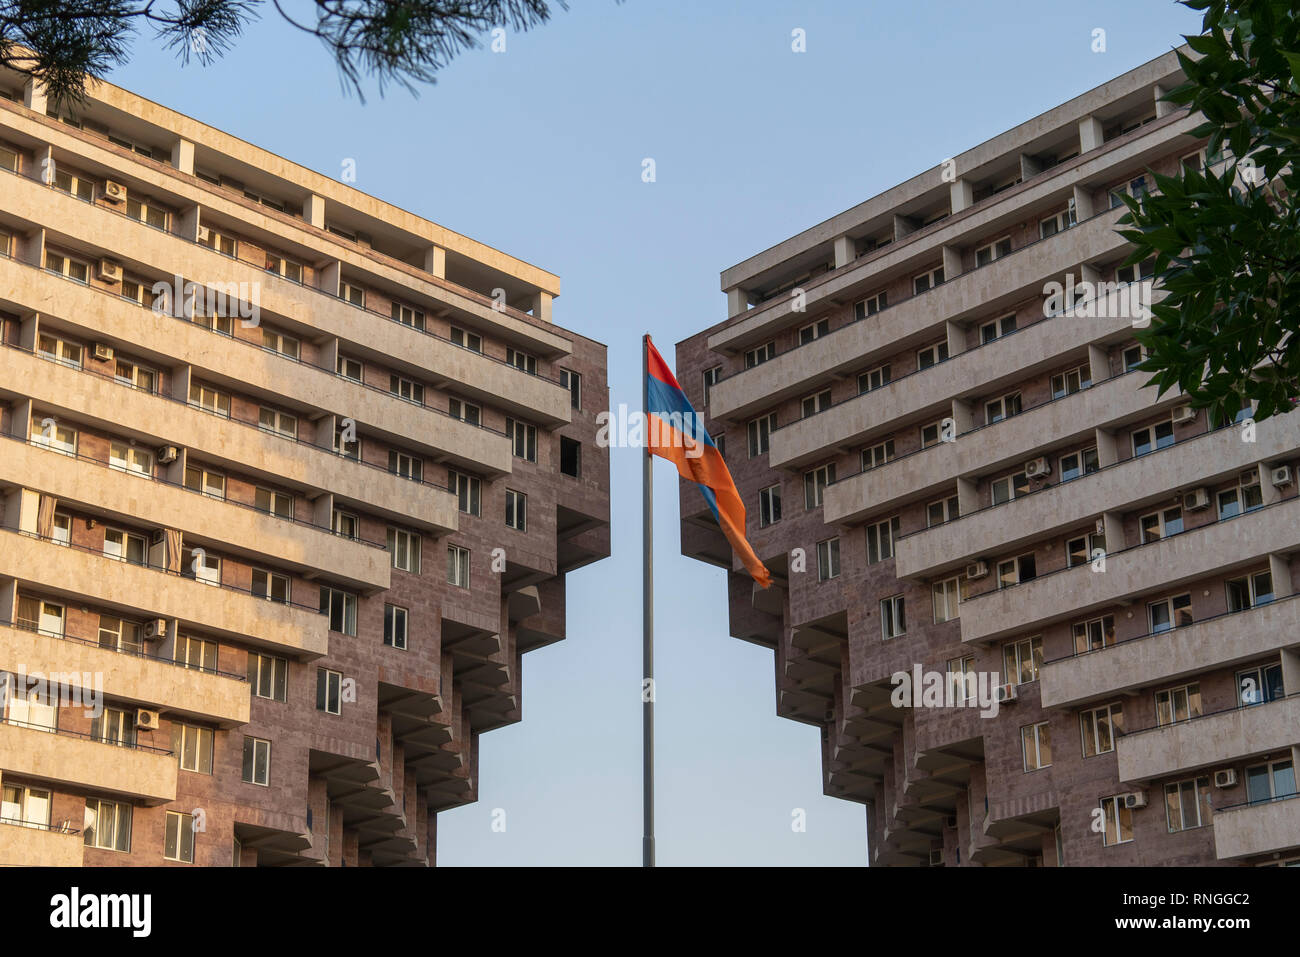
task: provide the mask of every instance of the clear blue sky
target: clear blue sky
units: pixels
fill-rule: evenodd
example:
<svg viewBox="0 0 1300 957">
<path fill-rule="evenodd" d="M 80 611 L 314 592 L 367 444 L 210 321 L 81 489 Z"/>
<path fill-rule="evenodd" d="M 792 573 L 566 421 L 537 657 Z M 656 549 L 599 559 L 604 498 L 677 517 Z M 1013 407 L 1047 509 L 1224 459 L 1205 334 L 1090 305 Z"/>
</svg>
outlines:
<svg viewBox="0 0 1300 957">
<path fill-rule="evenodd" d="M 357 187 L 558 274 L 564 285 L 553 319 L 609 345 L 611 404 L 639 405 L 639 335 L 649 330 L 671 363 L 674 342 L 726 317 L 720 270 L 1163 52 L 1200 25 L 1197 15 L 1166 0 L 1090 0 L 1086 2 L 776 2 L 772 0 L 573 0 L 573 9 L 534 33 L 508 37 L 506 53 L 475 51 L 462 56 L 416 99 L 398 89 L 381 100 L 371 87 L 365 107 L 343 95 L 330 59 L 315 41 L 281 25 L 274 11 L 215 68 L 185 67 L 141 39 L 135 61 L 111 80 L 335 178 L 346 158 L 356 159 Z M 864 809 L 822 795 L 818 732 L 775 716 L 772 653 L 728 637 L 723 573 L 679 556 L 675 472 L 661 461 L 656 467 L 658 850 L 661 865 L 862 865 L 866 862 Z M 640 861 L 640 480 L 637 454 L 620 450 L 613 461 L 613 558 L 569 576 L 568 640 L 524 658 L 524 721 L 481 738 L 480 801 L 439 818 L 440 865 L 632 865 Z M 641 182 L 642 159 L 656 160 L 657 183 Z M 807 53 L 791 52 L 793 29 L 806 30 Z M 1106 29 L 1107 52 L 1090 51 L 1096 27 Z M 795 808 L 807 810 L 807 832 L 791 831 Z M 506 832 L 491 830 L 495 808 L 506 810 Z"/>
</svg>

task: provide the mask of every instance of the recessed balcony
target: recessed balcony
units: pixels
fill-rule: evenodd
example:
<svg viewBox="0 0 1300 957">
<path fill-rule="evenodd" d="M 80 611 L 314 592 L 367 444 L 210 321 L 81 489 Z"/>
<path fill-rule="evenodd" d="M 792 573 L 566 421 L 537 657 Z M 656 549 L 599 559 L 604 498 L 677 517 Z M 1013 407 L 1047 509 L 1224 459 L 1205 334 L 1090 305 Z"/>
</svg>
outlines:
<svg viewBox="0 0 1300 957">
<path fill-rule="evenodd" d="M 84 734 L 5 722 L 0 724 L 0 772 L 6 775 L 30 777 L 54 784 L 122 797 L 154 806 L 176 800 L 178 762 L 171 751 L 140 744 L 129 746 L 99 741 Z"/>
</svg>

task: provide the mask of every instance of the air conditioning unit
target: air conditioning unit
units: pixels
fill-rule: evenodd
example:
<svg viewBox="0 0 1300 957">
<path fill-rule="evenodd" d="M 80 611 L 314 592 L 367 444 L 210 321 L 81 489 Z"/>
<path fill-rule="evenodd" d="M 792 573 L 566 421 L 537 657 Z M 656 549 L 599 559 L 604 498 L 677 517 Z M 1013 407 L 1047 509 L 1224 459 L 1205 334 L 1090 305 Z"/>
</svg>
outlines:
<svg viewBox="0 0 1300 957">
<path fill-rule="evenodd" d="M 1123 806 L 1128 809 L 1139 809 L 1147 806 L 1147 794 L 1145 790 L 1140 791 L 1131 792 L 1121 795 Z"/>
<path fill-rule="evenodd" d="M 1017 700 L 1018 694 L 1017 685 L 1008 683 L 997 687 L 995 696 L 998 704 L 1013 702 Z"/>
<path fill-rule="evenodd" d="M 1285 465 L 1274 467 L 1270 471 L 1270 476 L 1271 482 L 1274 486 L 1279 487 L 1287 485 L 1292 482 L 1292 472 L 1289 466 Z"/>
<path fill-rule="evenodd" d="M 1214 786 L 1218 788 L 1228 788 L 1236 785 L 1237 781 L 1236 771 L 1233 769 L 1218 770 L 1214 774 Z"/>
<path fill-rule="evenodd" d="M 159 726 L 159 712 L 154 710 L 146 709 L 138 709 L 135 718 L 135 724 L 136 730 L 156 730 Z"/>
<path fill-rule="evenodd" d="M 144 628 L 144 638 L 149 641 L 160 640 L 166 636 L 166 620 L 162 618 L 156 618 L 146 622 Z"/>
<path fill-rule="evenodd" d="M 158 461 L 162 464 L 169 464 L 176 461 L 180 452 L 177 447 L 168 445 L 161 447 L 158 451 Z"/>
<path fill-rule="evenodd" d="M 165 529 L 160 529 L 152 530 L 151 537 L 151 545 L 157 545 L 162 544 L 165 540 Z"/>
<path fill-rule="evenodd" d="M 119 183 L 110 180 L 105 183 L 102 193 L 103 198 L 108 202 L 117 203 L 125 202 L 127 195 L 127 190 L 125 186 Z"/>
<path fill-rule="evenodd" d="M 113 347 L 107 344 L 98 342 L 93 344 L 92 351 L 92 356 L 95 361 L 112 361 L 114 357 L 114 352 Z"/>
<path fill-rule="evenodd" d="M 1240 473 L 1239 479 L 1242 486 L 1247 486 L 1254 485 L 1259 483 L 1259 471 L 1258 467 L 1253 467 Z"/>
<path fill-rule="evenodd" d="M 117 263 L 105 259 L 98 262 L 97 272 L 97 276 L 101 281 L 114 283 L 122 281 L 122 267 Z"/>
<path fill-rule="evenodd" d="M 1192 406 L 1184 404 L 1176 407 L 1173 413 L 1173 422 L 1176 424 L 1183 424 L 1191 422 L 1195 420 L 1197 412 Z"/>
<path fill-rule="evenodd" d="M 1182 507 L 1186 510 L 1192 511 L 1207 508 L 1210 503 L 1210 497 L 1209 492 L 1205 487 L 1201 487 L 1185 493 L 1182 495 Z"/>
<path fill-rule="evenodd" d="M 1024 469 L 1026 477 L 1032 479 L 1045 477 L 1050 474 L 1051 468 L 1050 463 L 1046 457 L 1039 457 L 1026 463 Z"/>
<path fill-rule="evenodd" d="M 208 226 L 199 225 L 197 228 L 197 241 L 201 243 L 207 243 L 210 239 L 210 232 Z"/>
<path fill-rule="evenodd" d="M 979 560 L 966 566 L 965 574 L 968 579 L 979 579 L 987 576 L 988 572 L 988 566 L 986 561 Z"/>
</svg>

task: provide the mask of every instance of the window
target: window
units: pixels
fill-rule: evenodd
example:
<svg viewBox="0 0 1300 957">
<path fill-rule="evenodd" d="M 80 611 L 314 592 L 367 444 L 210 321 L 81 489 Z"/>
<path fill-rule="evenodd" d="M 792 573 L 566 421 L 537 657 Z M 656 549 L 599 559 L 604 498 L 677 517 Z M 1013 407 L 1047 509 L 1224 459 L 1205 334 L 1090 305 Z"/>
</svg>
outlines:
<svg viewBox="0 0 1300 957">
<path fill-rule="evenodd" d="M 1146 176 L 1142 175 L 1132 180 L 1127 184 L 1115 188 L 1110 191 L 1110 208 L 1114 209 L 1124 205 L 1123 197 L 1127 195 L 1135 199 L 1141 199 L 1147 192 Z"/>
<path fill-rule="evenodd" d="M 1236 612 L 1251 608 L 1257 605 L 1271 602 L 1274 596 L 1270 571 L 1266 571 L 1230 580 L 1226 582 L 1228 612 Z"/>
<path fill-rule="evenodd" d="M 1017 326 L 1017 318 L 1014 313 L 999 318 L 980 326 L 980 344 L 987 344 L 1016 330 Z"/>
<path fill-rule="evenodd" d="M 3 785 L 3 802 L 0 806 L 0 819 L 6 823 L 47 829 L 51 823 L 51 795 L 48 790 L 17 785 Z"/>
<path fill-rule="evenodd" d="M 1293 764 L 1291 760 L 1282 760 L 1247 768 L 1245 773 L 1247 792 L 1247 799 L 1249 803 L 1265 802 L 1296 794 L 1296 784 Z"/>
<path fill-rule="evenodd" d="M 0 229 L 0 257 L 7 258 L 12 257 L 12 235 L 8 230 Z M 0 147 L 0 164 L 4 163 L 3 162 L 4 149 Z"/>
<path fill-rule="evenodd" d="M 121 286 L 120 297 L 133 302 L 145 308 L 155 308 L 161 312 L 169 310 L 166 295 L 155 293 L 150 282 L 136 277 L 124 276 Z M 4 251 L 3 236 L 0 236 L 0 254 Z"/>
<path fill-rule="evenodd" d="M 195 835 L 193 816 L 187 813 L 166 811 L 164 854 L 164 859 L 186 863 L 194 863 Z"/>
<path fill-rule="evenodd" d="M 387 533 L 387 547 L 389 551 L 392 567 L 398 569 L 418 574 L 420 570 L 421 538 L 418 534 L 404 529 L 388 528 Z"/>
<path fill-rule="evenodd" d="M 396 375 L 390 375 L 390 393 L 406 401 L 419 405 L 424 405 L 424 387 L 421 383 Z"/>
<path fill-rule="evenodd" d="M 50 540 L 57 544 L 66 546 L 70 544 L 71 534 L 71 518 L 68 514 L 55 511 L 53 518 L 53 522 L 50 535 Z"/>
<path fill-rule="evenodd" d="M 1052 399 L 1058 399 L 1091 386 L 1090 366 L 1083 365 L 1051 377 Z"/>
<path fill-rule="evenodd" d="M 476 405 L 457 398 L 449 398 L 448 409 L 450 416 L 478 427 L 482 422 L 482 409 Z"/>
<path fill-rule="evenodd" d="M 1283 697 L 1285 693 L 1281 664 L 1269 664 L 1248 669 L 1237 673 L 1237 691 L 1238 703 L 1243 707 L 1265 703 Z"/>
<path fill-rule="evenodd" d="M 506 362 L 531 375 L 536 375 L 536 359 L 533 355 L 511 348 L 506 348 Z"/>
<path fill-rule="evenodd" d="M 1261 489 L 1258 479 L 1258 469 L 1251 469 L 1249 478 L 1243 477 L 1237 487 L 1218 493 L 1217 499 L 1219 520 L 1222 521 L 1261 507 L 1263 503 Z"/>
<path fill-rule="evenodd" d="M 991 482 L 991 500 L 993 505 L 1003 504 L 1025 494 L 1029 487 L 1029 480 L 1023 471 L 1019 471 Z"/>
<path fill-rule="evenodd" d="M 389 450 L 388 457 L 388 468 L 389 472 L 413 481 L 422 481 L 423 471 L 423 465 L 422 460 L 414 456 L 394 450 Z"/>
<path fill-rule="evenodd" d="M 968 580 L 962 575 L 934 583 L 932 587 L 932 597 L 934 620 L 936 624 L 956 619 L 960 616 L 959 605 L 968 595 Z"/>
<path fill-rule="evenodd" d="M 530 462 L 537 462 L 537 433 L 536 426 L 510 418 L 506 418 L 506 433 L 511 439 L 514 456 Z"/>
<path fill-rule="evenodd" d="M 126 472 L 146 477 L 152 476 L 153 457 L 151 452 L 141 448 L 132 447 L 120 442 L 111 442 L 110 447 L 110 466 L 113 470 Z"/>
<path fill-rule="evenodd" d="M 84 348 L 80 345 L 49 334 L 42 333 L 38 337 L 38 343 L 37 352 L 40 357 L 72 368 L 82 369 Z"/>
<path fill-rule="evenodd" d="M 996 241 L 977 248 L 975 254 L 976 268 L 979 268 L 1011 253 L 1011 241 L 1009 237 L 1005 237 Z"/>
<path fill-rule="evenodd" d="M 212 671 L 217 670 L 219 649 L 216 641 L 190 636 L 179 636 L 174 645 L 174 659 L 178 664 L 190 669 Z"/>
<path fill-rule="evenodd" d="M 777 484 L 759 490 L 759 507 L 760 527 L 766 527 L 781 520 L 781 486 Z"/>
<path fill-rule="evenodd" d="M 103 554 L 106 558 L 141 565 L 146 564 L 147 548 L 147 542 L 144 536 L 130 533 L 118 529 L 106 528 L 104 534 Z"/>
<path fill-rule="evenodd" d="M 1155 698 L 1158 726 L 1164 726 L 1198 717 L 1202 714 L 1202 704 L 1199 683 L 1194 683 L 1184 686 L 1163 690 L 1156 693 Z"/>
<path fill-rule="evenodd" d="M 143 653 L 143 629 L 138 622 L 127 621 L 117 617 L 101 614 L 98 629 L 98 646 L 115 651 L 137 655 Z"/>
<path fill-rule="evenodd" d="M 881 600 L 880 604 L 882 627 L 882 639 L 888 639 L 898 637 L 906 633 L 905 601 L 903 595 L 896 595 Z"/>
<path fill-rule="evenodd" d="M 1123 283 L 1134 283 L 1140 280 L 1151 279 L 1154 275 L 1154 268 L 1155 260 L 1153 256 L 1137 265 L 1121 266 L 1116 269 L 1116 281 Z"/>
<path fill-rule="evenodd" d="M 580 441 L 564 436 L 560 436 L 560 468 L 561 474 L 576 478 L 581 477 L 581 457 L 582 447 Z"/>
<path fill-rule="evenodd" d="M 894 557 L 894 544 L 899 535 L 900 518 L 896 516 L 888 520 L 871 525 L 867 527 L 867 559 L 869 565 Z"/>
<path fill-rule="evenodd" d="M 126 852 L 130 852 L 132 823 L 132 806 L 126 803 L 103 800 L 95 798 L 87 798 L 86 802 L 85 823 L 83 828 L 84 844 L 89 847 Z"/>
<path fill-rule="evenodd" d="M 342 673 L 322 668 L 317 668 L 317 690 L 316 709 L 323 712 L 337 715 L 341 713 Z"/>
<path fill-rule="evenodd" d="M 745 356 L 745 368 L 749 369 L 775 358 L 775 344 L 773 340 L 751 350 L 746 351 Z"/>
<path fill-rule="evenodd" d="M 294 497 L 288 493 L 275 490 L 258 487 L 255 490 L 255 499 L 254 504 L 257 509 L 279 517 L 292 520 L 294 516 Z"/>
<path fill-rule="evenodd" d="M 954 520 L 959 517 L 959 499 L 956 495 L 927 504 L 927 527 L 933 527 Z"/>
<path fill-rule="evenodd" d="M 230 396 L 215 389 L 192 382 L 189 391 L 189 403 L 212 413 L 226 417 L 230 417 L 230 409 L 231 405 Z"/>
<path fill-rule="evenodd" d="M 1136 345 L 1123 350 L 1122 356 L 1124 371 L 1129 372 L 1137 368 L 1148 357 L 1144 346 Z"/>
<path fill-rule="evenodd" d="M 56 188 L 87 202 L 92 202 L 94 198 L 94 182 L 86 177 L 74 174 L 64 170 L 56 169 L 53 184 Z"/>
<path fill-rule="evenodd" d="M 917 366 L 918 370 L 926 369 L 948 359 L 949 355 L 947 340 L 940 342 L 917 351 Z"/>
<path fill-rule="evenodd" d="M 236 258 L 237 248 L 237 242 L 235 238 L 208 227 L 199 227 L 199 243 L 212 249 L 229 258 Z"/>
<path fill-rule="evenodd" d="M 1104 706 L 1082 712 L 1080 718 L 1082 741 L 1082 753 L 1084 758 L 1114 751 L 1117 733 L 1123 731 L 1123 712 L 1121 703 L 1115 702 Z"/>
<path fill-rule="evenodd" d="M 360 538 L 359 531 L 360 527 L 358 516 L 334 508 L 332 513 L 331 528 L 334 533 L 350 539 L 356 540 Z"/>
<path fill-rule="evenodd" d="M 128 711 L 109 707 L 103 709 L 102 713 L 92 718 L 91 729 L 91 738 L 101 743 L 130 747 L 136 743 L 135 710 Z"/>
<path fill-rule="evenodd" d="M 1155 450 L 1162 449 L 1174 444 L 1174 432 L 1172 422 L 1168 421 L 1136 430 L 1132 433 L 1133 455 L 1138 456 L 1147 454 Z"/>
<path fill-rule="evenodd" d="M 581 409 L 581 389 L 582 375 L 567 369 L 560 368 L 559 372 L 560 376 L 560 384 L 570 392 L 570 405 L 572 409 Z M 708 382 L 706 372 L 705 397 L 705 404 L 707 405 L 709 387 L 714 383 Z M 710 371 L 715 372 L 720 370 L 720 366 Z"/>
<path fill-rule="evenodd" d="M 233 315 L 207 315 L 202 294 L 197 293 L 186 299 L 182 306 L 182 315 L 194 323 L 208 329 L 227 336 L 233 336 Z"/>
<path fill-rule="evenodd" d="M 259 412 L 259 426 L 262 430 L 271 432 L 292 439 L 297 439 L 297 417 L 288 413 L 264 407 L 260 407 Z"/>
<path fill-rule="evenodd" d="M 219 586 L 221 582 L 221 558 L 202 551 L 191 548 L 185 548 L 182 553 L 181 572 L 184 576 L 211 586 Z"/>
<path fill-rule="evenodd" d="M 151 393 L 157 392 L 158 378 L 156 372 L 120 358 L 116 360 L 114 378 L 117 383 Z"/>
<path fill-rule="evenodd" d="M 507 527 L 523 532 L 527 530 L 527 494 L 507 488 L 505 498 L 505 522 Z"/>
<path fill-rule="evenodd" d="M 388 646 L 403 650 L 407 649 L 408 633 L 408 612 L 406 608 L 385 604 L 384 631 L 383 644 Z"/>
<path fill-rule="evenodd" d="M 1105 554 L 1105 534 L 1095 532 L 1068 540 L 1066 544 L 1067 558 L 1067 568 L 1091 563 L 1095 552 L 1100 551 Z"/>
<path fill-rule="evenodd" d="M 819 542 L 817 546 L 818 564 L 818 578 L 819 582 L 838 577 L 840 573 L 839 539 L 837 537 Z"/>
<path fill-rule="evenodd" d="M 1175 507 L 1140 517 L 1140 538 L 1142 544 L 1153 542 L 1182 532 L 1184 528 L 1181 508 Z"/>
<path fill-rule="evenodd" d="M 454 326 L 450 326 L 450 340 L 453 344 L 474 352 L 483 353 L 481 336 Z"/>
<path fill-rule="evenodd" d="M 13 149 L 0 145 L 0 168 L 13 172 L 19 172 L 19 154 Z"/>
<path fill-rule="evenodd" d="M 392 319 L 404 325 L 423 331 L 425 327 L 425 318 L 423 312 L 414 308 L 394 301 L 391 305 L 391 315 Z"/>
<path fill-rule="evenodd" d="M 449 485 L 454 491 L 457 497 L 459 510 L 467 515 L 481 516 L 481 479 L 449 470 Z"/>
<path fill-rule="evenodd" d="M 877 294 L 858 301 L 854 306 L 854 315 L 856 321 L 878 313 L 887 307 L 887 293 L 883 291 Z"/>
<path fill-rule="evenodd" d="M 214 733 L 212 729 L 173 721 L 171 746 L 173 751 L 177 754 L 181 770 L 205 774 L 212 774 Z"/>
<path fill-rule="evenodd" d="M 1165 798 L 1168 829 L 1170 833 L 1209 825 L 1212 819 L 1212 805 L 1210 795 L 1209 776 L 1205 776 L 1165 785 Z"/>
<path fill-rule="evenodd" d="M 1082 654 L 1115 645 L 1116 637 L 1113 621 L 1113 617 L 1108 615 L 1103 617 L 1083 622 L 1075 623 L 1072 627 L 1075 654 Z"/>
<path fill-rule="evenodd" d="M 271 748 L 271 742 L 267 740 L 245 735 L 243 745 L 242 782 L 263 786 L 269 786 L 269 768 Z"/>
<path fill-rule="evenodd" d="M 263 205 L 281 212 L 289 212 L 284 202 L 256 192 L 250 189 L 244 188 L 242 190 L 244 197 L 256 203 Z M 289 215 L 294 215 L 290 211 Z"/>
<path fill-rule="evenodd" d="M 1131 842 L 1133 838 L 1132 821 L 1132 809 L 1125 806 L 1122 796 L 1113 796 L 1101 799 L 1100 805 L 1104 813 L 1103 846 L 1111 846 Z"/>
<path fill-rule="evenodd" d="M 804 478 L 805 504 L 806 510 L 820 507 L 823 503 L 824 488 L 835 481 L 835 464 L 831 463 L 805 473 Z"/>
<path fill-rule="evenodd" d="M 19 628 L 54 636 L 63 636 L 65 626 L 65 609 L 63 605 L 26 596 L 19 598 L 19 605 L 15 623 Z M 1 707 L 4 701 L 0 701 Z"/>
<path fill-rule="evenodd" d="M 470 553 L 468 549 L 453 545 L 448 545 L 448 567 L 447 578 L 448 584 L 464 588 L 469 588 L 470 572 Z"/>
<path fill-rule="evenodd" d="M 1021 401 L 1021 394 L 1017 391 L 990 401 L 986 403 L 985 416 L 986 424 L 992 424 L 1019 414 L 1022 410 Z"/>
<path fill-rule="evenodd" d="M 891 366 L 886 364 L 859 374 L 858 379 L 858 393 L 862 394 L 875 390 L 891 382 Z"/>
<path fill-rule="evenodd" d="M 363 365 L 361 361 L 354 358 L 338 355 L 336 361 L 336 371 L 339 376 L 358 382 L 363 382 Z"/>
<path fill-rule="evenodd" d="M 1035 556 L 1031 553 L 998 563 L 998 585 L 999 589 L 1013 586 L 1036 578 L 1036 565 Z"/>
<path fill-rule="evenodd" d="M 887 463 L 895 458 L 895 442 L 891 439 L 861 451 L 861 471 L 867 471 Z"/>
<path fill-rule="evenodd" d="M 260 569 L 254 568 L 251 575 L 251 591 L 254 596 L 287 604 L 290 602 L 290 579 L 286 576 Z"/>
<path fill-rule="evenodd" d="M 1047 238 L 1072 227 L 1077 224 L 1075 204 L 1072 198 L 1067 208 L 1063 211 L 1040 221 L 1040 238 Z"/>
<path fill-rule="evenodd" d="M 972 655 L 964 657 L 947 660 L 946 669 L 948 686 L 954 690 L 954 703 L 960 706 L 976 700 L 978 695 L 978 674 L 975 669 L 975 657 Z"/>
<path fill-rule="evenodd" d="M 831 405 L 831 391 L 828 389 L 804 398 L 801 402 L 801 416 L 806 418 L 829 409 Z"/>
<path fill-rule="evenodd" d="M 1148 604 L 1150 634 L 1156 634 L 1187 625 L 1192 623 L 1191 602 L 1190 593 Z"/>
<path fill-rule="evenodd" d="M 303 265 L 269 253 L 266 256 L 266 271 L 283 277 L 295 283 L 301 284 L 303 280 Z M 349 289 L 356 289 L 341 281 L 340 286 L 340 297 L 353 302 L 343 291 Z"/>
<path fill-rule="evenodd" d="M 768 453 L 770 445 L 770 434 L 777 429 L 776 414 L 772 413 L 750 421 L 747 426 L 748 438 L 749 458 Z"/>
<path fill-rule="evenodd" d="M 705 406 L 709 405 L 712 387 L 718 383 L 721 378 L 722 366 L 718 365 L 710 368 L 703 372 L 703 393 Z"/>
<path fill-rule="evenodd" d="M 1045 721 L 1032 725 L 1021 727 L 1024 772 L 1028 772 L 1050 767 L 1052 763 L 1049 723 Z"/>
<path fill-rule="evenodd" d="M 46 270 L 84 284 L 88 284 L 89 274 L 89 266 L 84 262 L 46 250 L 45 265 Z"/>
<path fill-rule="evenodd" d="M 258 697 L 282 702 L 287 701 L 287 680 L 288 662 L 285 658 L 259 653 L 250 653 L 248 659 L 248 679 L 253 694 Z"/>
<path fill-rule="evenodd" d="M 1003 661 L 1006 680 L 1009 684 L 1018 685 L 1038 680 L 1039 674 L 1043 661 L 1043 647 L 1041 635 L 1007 643 L 1003 647 Z"/>
<path fill-rule="evenodd" d="M 225 499 L 225 476 L 197 466 L 187 466 L 184 475 L 184 486 L 190 490 L 217 499 Z"/>
<path fill-rule="evenodd" d="M 823 318 L 800 328 L 798 332 L 798 343 L 800 346 L 808 344 L 829 333 L 829 318 Z"/>
<path fill-rule="evenodd" d="M 944 436 L 950 434 L 945 429 L 945 423 L 949 420 L 942 420 L 922 426 L 920 430 L 921 442 L 921 448 L 924 449 L 936 445 L 945 440 Z"/>
<path fill-rule="evenodd" d="M 1097 449 L 1093 447 L 1087 449 L 1062 456 L 1059 462 L 1061 482 L 1071 481 L 1084 475 L 1094 473 L 1100 469 Z"/>
<path fill-rule="evenodd" d="M 51 417 L 33 415 L 30 426 L 30 436 L 32 444 L 73 457 L 77 455 L 78 434 L 75 428 L 54 423 Z M 45 418 L 50 418 L 50 428 L 46 428 L 44 422 Z"/>
<path fill-rule="evenodd" d="M 322 587 L 320 591 L 320 612 L 329 616 L 329 628 L 333 631 L 355 636 L 356 628 L 357 599 L 355 595 L 334 588 Z"/>
<path fill-rule="evenodd" d="M 915 276 L 913 280 L 914 295 L 918 295 L 944 282 L 944 271 L 942 267 L 938 267 L 928 272 Z"/>
<path fill-rule="evenodd" d="M 335 425 L 333 440 L 333 449 L 336 454 L 355 461 L 360 461 L 361 457 L 360 448 L 360 439 L 353 430 L 351 438 L 347 437 L 349 429 L 340 422 Z"/>
</svg>

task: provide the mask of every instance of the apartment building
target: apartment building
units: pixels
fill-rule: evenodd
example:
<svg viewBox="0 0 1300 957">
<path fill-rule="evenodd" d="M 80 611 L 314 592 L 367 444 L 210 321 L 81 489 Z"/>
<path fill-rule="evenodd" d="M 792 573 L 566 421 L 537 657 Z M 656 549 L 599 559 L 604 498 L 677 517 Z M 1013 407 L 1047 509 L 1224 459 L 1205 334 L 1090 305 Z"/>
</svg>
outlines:
<svg viewBox="0 0 1300 957">
<path fill-rule="evenodd" d="M 682 553 L 727 569 L 731 634 L 775 650 L 777 713 L 821 728 L 824 792 L 866 805 L 870 863 L 880 866 L 1300 864 L 1300 806 L 1294 777 L 1300 733 L 1300 503 L 1298 415 L 1216 424 L 1174 394 L 1145 388 L 1131 312 L 1101 307 L 1142 291 L 1152 265 L 1123 266 L 1132 248 L 1115 230 L 1123 195 L 1155 188 L 1150 174 L 1210 162 L 1191 115 L 1158 100 L 1182 79 L 1172 51 L 722 272 L 728 318 L 677 345 L 677 374 L 718 442 L 748 506 L 748 536 L 778 584 L 759 591 L 737 563 L 695 489 L 682 487 Z M 1068 308 L 1050 284 L 1116 283 Z"/>
<path fill-rule="evenodd" d="M 522 655 L 565 636 L 565 573 L 609 555 L 608 452 L 595 444 L 595 414 L 607 406 L 606 347 L 550 322 L 558 277 L 107 83 L 73 114 L 54 109 L 36 85 L 0 75 L 0 672 L 4 711 L 0 729 L 0 863 L 78 865 L 419 865 L 435 863 L 437 812 L 476 800 L 479 735 L 521 719 Z"/>
</svg>

